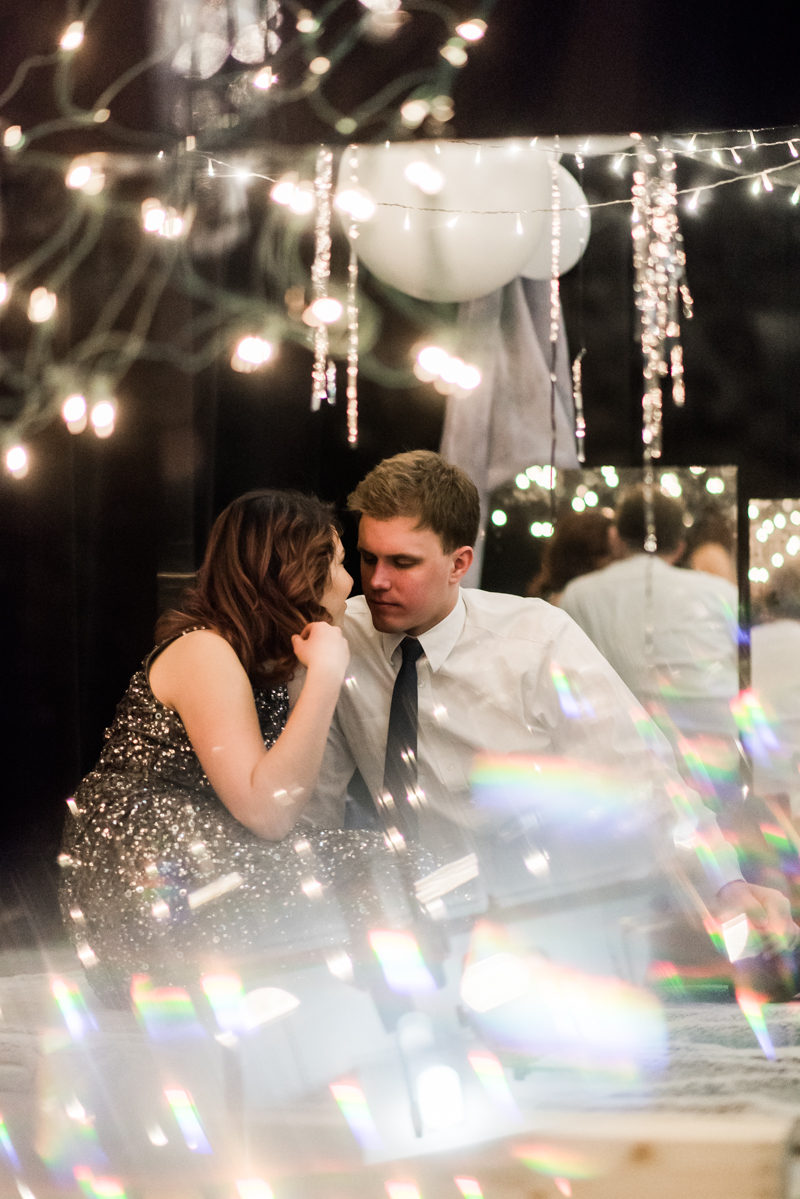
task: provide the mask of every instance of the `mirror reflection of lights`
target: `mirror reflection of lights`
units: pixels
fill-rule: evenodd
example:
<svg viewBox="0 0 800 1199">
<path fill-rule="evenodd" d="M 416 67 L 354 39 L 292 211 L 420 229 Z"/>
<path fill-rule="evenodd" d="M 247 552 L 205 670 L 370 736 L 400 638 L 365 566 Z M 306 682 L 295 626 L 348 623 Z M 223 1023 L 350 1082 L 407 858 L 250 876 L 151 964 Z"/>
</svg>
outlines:
<svg viewBox="0 0 800 1199">
<path fill-rule="evenodd" d="M 783 555 L 779 553 L 776 553 L 772 555 L 771 561 L 773 566 L 780 569 L 784 564 L 784 559 Z"/>
<path fill-rule="evenodd" d="M 93 405 L 90 414 L 90 418 L 96 435 L 100 438 L 108 438 L 114 432 L 116 411 L 112 402 L 104 400 Z"/>
<path fill-rule="evenodd" d="M 596 506 L 598 502 L 598 497 L 596 493 L 592 491 L 587 491 L 583 498 L 586 506 L 592 508 Z"/>
<path fill-rule="evenodd" d="M 679 498 L 682 493 L 682 488 L 678 479 L 677 475 L 671 472 L 662 473 L 660 481 L 662 490 L 666 494 L 675 498 Z"/>
<path fill-rule="evenodd" d="M 786 518 L 784 514 L 779 512 L 774 516 L 773 521 L 776 528 L 781 528 L 781 529 L 786 527 Z"/>
<path fill-rule="evenodd" d="M 571 502 L 571 505 L 574 511 L 578 512 L 582 512 L 585 510 L 586 506 L 584 499 L 579 496 L 574 496 Z"/>
<path fill-rule="evenodd" d="M 527 475 L 522 472 L 515 477 L 515 484 L 518 489 L 522 490 L 526 490 L 530 488 L 531 482 Z"/>
<path fill-rule="evenodd" d="M 720 477 L 710 477 L 706 482 L 706 488 L 710 494 L 718 495 L 723 493 L 725 490 L 725 483 Z"/>
<path fill-rule="evenodd" d="M 310 312 L 318 323 L 326 325 L 332 324 L 339 320 L 343 314 L 343 306 L 340 301 L 333 297 L 326 296 L 317 298 L 310 306 Z"/>
<path fill-rule="evenodd" d="M 493 524 L 498 527 L 506 526 L 508 518 L 506 513 L 500 509 L 496 509 L 491 514 L 491 519 Z"/>
<path fill-rule="evenodd" d="M 690 466 L 690 473 L 696 476 L 702 475 L 705 471 L 707 469 L 699 466 Z"/>
<path fill-rule="evenodd" d="M 16 148 L 22 143 L 23 139 L 22 131 L 20 125 L 11 125 L 5 131 L 3 141 L 6 148 Z"/>
<path fill-rule="evenodd" d="M 557 470 L 548 466 L 535 466 L 527 467 L 526 473 L 532 482 L 547 490 L 551 490 L 555 487 L 557 480 Z"/>
<path fill-rule="evenodd" d="M 791 556 L 796 556 L 800 548 L 800 538 L 793 536 L 788 541 L 786 547 L 787 553 Z"/>
<path fill-rule="evenodd" d="M 762 525 L 762 530 L 769 535 L 774 532 L 774 525 L 771 519 L 766 519 Z"/>
<path fill-rule="evenodd" d="M 262 338 L 250 335 L 241 339 L 237 345 L 231 360 L 231 367 L 241 373 L 250 373 L 264 366 L 271 359 L 273 352 L 273 346 L 269 342 Z"/>
<path fill-rule="evenodd" d="M 748 515 L 751 520 L 754 520 L 758 518 L 760 513 L 757 505 L 750 504 L 748 508 Z"/>
</svg>

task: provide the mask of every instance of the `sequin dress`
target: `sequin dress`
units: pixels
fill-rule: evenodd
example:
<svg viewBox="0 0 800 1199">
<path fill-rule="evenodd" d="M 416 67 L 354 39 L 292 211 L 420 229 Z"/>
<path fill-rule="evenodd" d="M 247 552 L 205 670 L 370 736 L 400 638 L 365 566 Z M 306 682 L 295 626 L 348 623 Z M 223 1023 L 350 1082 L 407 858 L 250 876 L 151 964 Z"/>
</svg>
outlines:
<svg viewBox="0 0 800 1199">
<path fill-rule="evenodd" d="M 408 923 L 406 892 L 396 876 L 383 836 L 370 831 L 318 830 L 302 820 L 281 843 L 261 839 L 236 820 L 218 797 L 205 774 L 178 714 L 156 700 L 148 681 L 150 664 L 168 641 L 152 652 L 135 674 L 107 732 L 101 758 L 69 802 L 70 811 L 60 858 L 62 912 L 88 976 L 98 993 L 113 1001 L 133 973 L 182 976 L 196 964 L 205 969 L 215 956 L 343 948 L 353 936 L 354 922 Z M 253 689 L 264 745 L 269 749 L 281 734 L 288 716 L 287 688 Z"/>
</svg>

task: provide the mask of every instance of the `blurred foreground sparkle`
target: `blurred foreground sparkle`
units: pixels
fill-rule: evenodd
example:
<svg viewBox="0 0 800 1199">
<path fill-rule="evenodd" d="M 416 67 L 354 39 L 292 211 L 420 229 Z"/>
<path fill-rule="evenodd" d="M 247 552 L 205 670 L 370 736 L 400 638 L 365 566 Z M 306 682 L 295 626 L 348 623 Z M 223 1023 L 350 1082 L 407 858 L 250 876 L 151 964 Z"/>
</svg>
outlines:
<svg viewBox="0 0 800 1199">
<path fill-rule="evenodd" d="M 209 1154 L 213 1152 L 204 1132 L 194 1105 L 189 1095 L 185 1090 L 177 1088 L 165 1088 L 164 1093 L 188 1148 L 192 1151 L 202 1154 Z"/>
<path fill-rule="evenodd" d="M 407 1182 L 399 1182 L 387 1181 L 385 1184 L 386 1191 L 390 1199 L 421 1199 L 419 1190 L 416 1184 Z"/>
<path fill-rule="evenodd" d="M 415 994 L 436 991 L 436 984 L 423 960 L 416 940 L 412 934 L 390 930 L 374 930 L 369 933 L 369 942 L 379 961 L 388 986 L 398 994 Z"/>
<path fill-rule="evenodd" d="M 340 1109 L 353 1135 L 363 1150 L 379 1149 L 382 1143 L 379 1133 L 369 1109 L 362 1089 L 354 1083 L 330 1084 L 330 1090 Z"/>
<path fill-rule="evenodd" d="M 273 1192 L 269 1185 L 263 1180 L 256 1178 L 237 1180 L 236 1185 L 237 1194 L 240 1199 L 273 1199 Z"/>
<path fill-rule="evenodd" d="M 465 1199 L 483 1199 L 483 1192 L 477 1180 L 473 1178 L 459 1177 L 455 1177 L 453 1181 Z"/>
<path fill-rule="evenodd" d="M 764 1019 L 762 1007 L 765 1002 L 765 997 L 743 988 L 737 988 L 736 993 L 737 1002 L 743 1014 L 747 1020 L 766 1057 L 770 1060 L 776 1060 L 776 1053 Z"/>
</svg>

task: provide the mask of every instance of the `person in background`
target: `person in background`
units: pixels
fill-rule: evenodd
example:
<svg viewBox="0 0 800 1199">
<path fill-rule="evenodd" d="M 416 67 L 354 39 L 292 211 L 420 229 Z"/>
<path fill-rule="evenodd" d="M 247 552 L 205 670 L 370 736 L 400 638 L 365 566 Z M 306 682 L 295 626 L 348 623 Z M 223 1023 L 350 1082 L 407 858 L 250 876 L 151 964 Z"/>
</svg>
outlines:
<svg viewBox="0 0 800 1199">
<path fill-rule="evenodd" d="M 737 578 L 735 555 L 735 538 L 730 522 L 717 507 L 712 506 L 705 509 L 686 534 L 686 548 L 677 565 L 723 578 L 736 586 Z"/>
<path fill-rule="evenodd" d="M 616 561 L 601 570 L 572 581 L 565 590 L 560 605 L 586 633 L 677 748 L 679 738 L 716 738 L 716 754 L 725 744 L 734 758 L 737 733 L 729 705 L 738 693 L 738 592 L 730 581 L 699 570 L 682 570 L 675 565 L 685 551 L 683 508 L 679 502 L 657 491 L 654 496 L 657 551 L 653 556 L 644 552 L 645 530 L 644 494 L 640 485 L 621 497 L 610 539 Z M 648 650 L 648 624 L 652 631 Z"/>
<path fill-rule="evenodd" d="M 759 753 L 753 752 L 753 781 L 756 794 L 773 798 L 789 809 L 794 819 L 800 816 L 800 566 L 791 562 L 774 573 L 772 586 L 765 594 L 760 608 L 764 622 L 751 629 L 751 658 L 752 686 L 768 720 L 772 736 Z"/>
<path fill-rule="evenodd" d="M 567 511 L 557 519 L 554 534 L 545 546 L 541 570 L 530 583 L 526 593 L 530 597 L 544 599 L 558 607 L 565 587 L 575 578 L 603 568 L 613 560 L 608 536 L 613 522 L 605 512 L 591 511 L 577 512 Z"/>
</svg>

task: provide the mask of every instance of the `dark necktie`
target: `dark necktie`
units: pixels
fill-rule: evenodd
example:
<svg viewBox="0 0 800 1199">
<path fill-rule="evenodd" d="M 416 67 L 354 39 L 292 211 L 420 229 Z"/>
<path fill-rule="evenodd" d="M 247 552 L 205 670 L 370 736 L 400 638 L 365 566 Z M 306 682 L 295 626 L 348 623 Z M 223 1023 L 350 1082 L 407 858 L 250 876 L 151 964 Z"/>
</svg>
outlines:
<svg viewBox="0 0 800 1199">
<path fill-rule="evenodd" d="M 417 727 L 418 697 L 417 662 L 424 653 L 421 643 L 415 638 L 406 637 L 401 643 L 402 661 L 393 689 L 388 730 L 385 762 L 383 803 L 386 826 L 397 828 L 407 841 L 417 839 L 417 809 L 410 797 L 416 797 L 417 777 Z"/>
</svg>

